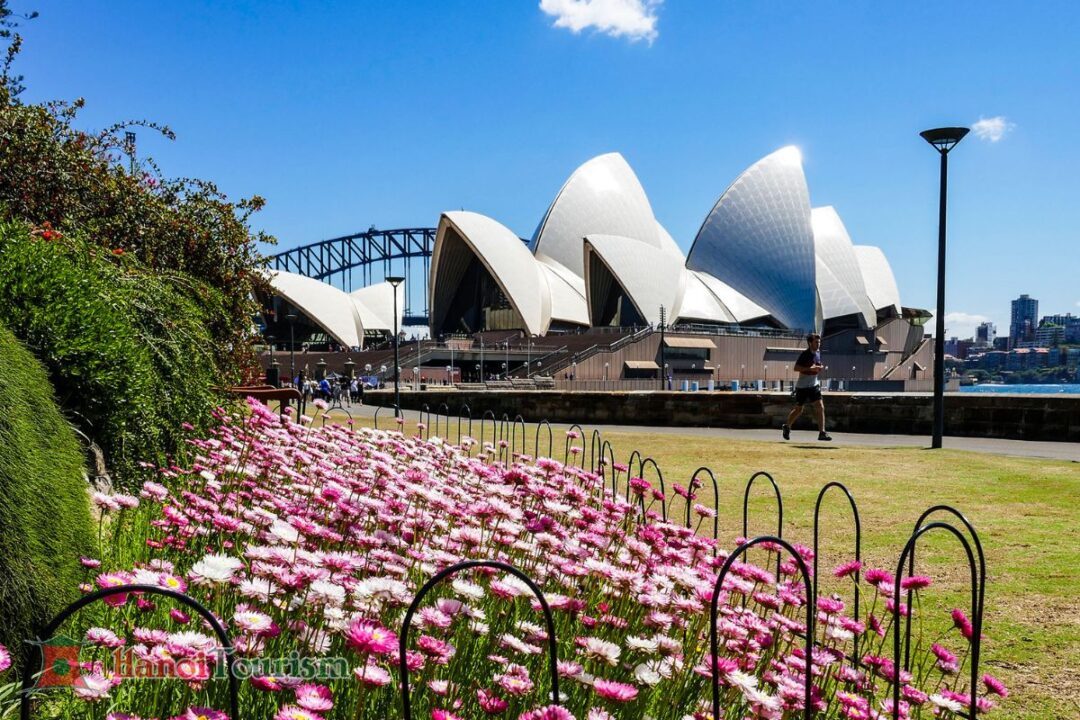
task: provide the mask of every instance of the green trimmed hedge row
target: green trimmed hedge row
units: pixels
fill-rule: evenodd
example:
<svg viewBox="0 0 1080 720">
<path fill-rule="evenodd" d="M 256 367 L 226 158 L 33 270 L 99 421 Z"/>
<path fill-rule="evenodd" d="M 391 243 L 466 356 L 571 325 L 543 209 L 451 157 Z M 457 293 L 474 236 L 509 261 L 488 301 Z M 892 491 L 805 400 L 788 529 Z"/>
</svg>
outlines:
<svg viewBox="0 0 1080 720">
<path fill-rule="evenodd" d="M 88 490 L 83 474 L 83 453 L 75 434 L 58 409 L 45 370 L 5 327 L 0 326 L 0 642 L 10 649 L 17 662 L 26 649 L 24 641 L 68 603 L 79 597 L 78 585 L 86 571 L 80 567 L 79 555 L 92 555 L 93 535 Z"/>
</svg>

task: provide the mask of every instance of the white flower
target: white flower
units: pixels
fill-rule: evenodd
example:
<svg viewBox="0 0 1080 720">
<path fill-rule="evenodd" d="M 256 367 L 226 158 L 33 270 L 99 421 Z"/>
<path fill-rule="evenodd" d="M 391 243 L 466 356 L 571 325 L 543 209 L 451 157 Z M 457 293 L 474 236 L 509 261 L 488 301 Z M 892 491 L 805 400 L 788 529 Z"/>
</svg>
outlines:
<svg viewBox="0 0 1080 720">
<path fill-rule="evenodd" d="M 593 637 L 585 637 L 578 641 L 581 647 L 583 654 L 603 661 L 612 666 L 616 665 L 621 654 L 621 649 L 619 645 Z"/>
<path fill-rule="evenodd" d="M 110 679 L 96 672 L 80 674 L 72 686 L 72 691 L 80 698 L 92 702 L 109 697 L 108 691 L 112 688 L 113 684 Z"/>
<path fill-rule="evenodd" d="M 963 711 L 963 705 L 957 701 L 946 698 L 939 694 L 934 694 L 929 696 L 929 700 L 938 707 L 949 711 L 955 713 Z"/>
<path fill-rule="evenodd" d="M 634 676 L 637 681 L 645 685 L 653 686 L 660 682 L 662 677 L 655 664 L 653 662 L 640 664 L 634 668 Z"/>
<path fill-rule="evenodd" d="M 344 587 L 328 581 L 322 580 L 314 580 L 309 587 L 309 599 L 314 602 L 330 605 L 339 606 L 344 604 L 346 596 L 346 592 Z"/>
<path fill-rule="evenodd" d="M 627 636 L 626 641 L 627 649 L 641 651 L 650 654 L 654 652 L 658 649 L 658 643 L 656 639 L 645 638 L 634 636 Z"/>
<path fill-rule="evenodd" d="M 197 583 L 203 584 L 228 582 L 244 564 L 240 559 L 226 555 L 214 554 L 209 554 L 193 565 L 188 576 Z"/>
<path fill-rule="evenodd" d="M 737 687 L 745 693 L 746 691 L 757 687 L 757 678 L 737 670 L 733 670 L 725 674 L 726 679 L 730 682 L 732 686 Z"/>
<path fill-rule="evenodd" d="M 453 580 L 451 584 L 452 589 L 459 595 L 476 600 L 482 600 L 485 594 L 482 587 L 478 585 L 459 578 Z"/>
</svg>

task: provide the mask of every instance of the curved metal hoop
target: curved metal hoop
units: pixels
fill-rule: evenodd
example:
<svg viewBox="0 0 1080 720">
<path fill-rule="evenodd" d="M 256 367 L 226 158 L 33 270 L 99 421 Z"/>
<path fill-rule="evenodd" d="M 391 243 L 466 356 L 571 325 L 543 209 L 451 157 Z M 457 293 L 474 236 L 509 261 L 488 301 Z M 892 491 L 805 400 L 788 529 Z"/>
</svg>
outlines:
<svg viewBox="0 0 1080 720">
<path fill-rule="evenodd" d="M 189 607 L 200 615 L 212 628 L 222 645 L 221 651 L 224 656 L 229 687 L 230 718 L 240 718 L 238 698 L 238 684 L 234 668 L 234 649 L 225 628 L 209 610 L 188 595 L 180 592 L 152 585 L 136 584 L 129 584 L 102 589 L 84 596 L 64 608 L 44 629 L 41 635 L 48 638 L 52 637 L 63 623 L 84 607 L 101 599 L 117 595 L 131 593 L 141 593 L 162 595 L 173 599 Z M 31 692 L 34 682 L 34 674 L 31 662 L 26 664 L 23 674 L 20 708 L 20 720 L 29 720 Z"/>
<path fill-rule="evenodd" d="M 659 478 L 661 497 L 662 520 L 666 522 L 667 520 L 666 501 L 667 503 L 666 489 L 663 475 L 658 465 L 652 457 L 647 457 L 639 461 L 639 468 L 638 477 L 644 478 L 645 468 L 646 464 L 651 464 Z"/>
<path fill-rule="evenodd" d="M 598 460 L 602 459 L 602 455 L 598 458 L 597 454 L 599 450 L 602 454 L 603 441 L 599 430 L 594 428 L 590 437 L 590 471 L 596 474 L 598 466 Z"/>
<path fill-rule="evenodd" d="M 375 429 L 379 429 L 378 424 L 378 418 L 379 414 L 383 409 L 387 409 L 387 407 L 382 406 L 378 406 L 375 411 L 373 420 Z M 392 408 L 395 410 L 395 418 L 400 414 L 400 410 L 397 405 L 392 405 L 388 408 Z"/>
<path fill-rule="evenodd" d="M 952 506 L 941 504 L 930 507 L 920 515 L 915 525 L 916 530 L 920 527 L 927 517 L 936 512 L 944 512 L 950 514 L 959 519 L 969 533 L 974 544 L 978 561 L 978 608 L 972 619 L 976 630 L 981 636 L 984 608 L 986 573 L 986 562 L 980 538 L 974 527 L 961 512 Z M 906 623 L 905 650 L 905 669 L 910 669 L 910 639 L 911 619 L 909 614 Z M 914 574 L 915 556 L 915 548 L 913 548 L 909 560 L 909 575 Z M 912 597 L 912 591 L 908 590 L 907 601 L 910 608 Z M 978 655 L 973 645 L 973 661 L 978 662 Z"/>
<path fill-rule="evenodd" d="M 418 430 L 417 437 L 423 436 L 425 431 L 426 431 L 425 439 L 430 439 L 430 425 L 431 413 L 429 404 L 425 403 L 421 405 L 419 413 L 419 421 L 424 423 L 425 427 L 423 431 Z M 427 421 L 424 421 L 425 412 L 427 417 Z"/>
<path fill-rule="evenodd" d="M 855 560 L 861 563 L 861 523 L 857 505 L 851 493 L 841 482 L 829 482 L 820 490 L 815 504 L 813 537 L 814 565 L 813 585 L 814 595 L 818 597 L 819 541 L 819 515 L 822 502 L 829 488 L 836 488 L 843 492 L 849 503 L 853 515 L 855 530 Z M 853 617 L 860 618 L 860 581 L 861 571 L 857 569 L 854 574 L 854 612 Z M 853 641 L 852 659 L 858 668 L 860 657 L 858 651 L 858 634 Z"/>
<path fill-rule="evenodd" d="M 751 476 L 747 483 L 744 494 L 743 511 L 743 538 L 747 537 L 748 533 L 748 503 L 751 489 L 757 478 L 764 477 L 768 479 L 773 489 L 777 503 L 778 513 L 777 537 L 782 537 L 783 519 L 783 506 L 781 493 L 777 484 L 772 476 L 768 472 L 762 471 L 758 471 Z"/>
<path fill-rule="evenodd" d="M 978 669 L 981 644 L 981 619 L 978 608 L 979 593 L 975 557 L 972 552 L 971 547 L 964 535 L 951 524 L 943 522 L 933 522 L 918 528 L 910 537 L 900 557 L 894 581 L 894 598 L 901 597 L 901 584 L 905 561 L 914 554 L 916 544 L 920 537 L 931 530 L 939 528 L 952 533 L 960 542 L 967 556 L 970 571 L 971 611 L 974 621 L 971 648 L 969 699 L 969 718 L 975 719 L 977 710 Z M 893 660 L 895 673 L 900 674 L 900 602 L 894 602 L 893 615 Z M 893 681 L 893 705 L 892 716 L 894 720 L 899 720 L 900 713 L 899 696 L 901 683 Z M 908 603 L 908 617 L 912 614 Z"/>
<path fill-rule="evenodd" d="M 448 439 L 449 431 L 449 408 L 448 404 L 444 402 L 439 404 L 436 409 L 436 435 L 444 439 Z M 444 418 L 443 431 L 443 435 L 438 435 L 438 419 L 440 415 Z"/>
<path fill-rule="evenodd" d="M 607 454 L 606 456 L 607 462 L 605 464 L 610 468 L 611 476 L 611 488 L 612 500 L 617 497 L 617 471 L 615 468 L 615 456 L 613 446 L 608 440 L 604 440 L 601 450 L 601 459 L 605 459 L 605 450 Z M 601 477 L 605 479 L 606 473 L 601 471 Z"/>
<path fill-rule="evenodd" d="M 414 598 L 405 615 L 399 635 L 399 679 L 401 688 L 404 720 L 412 720 L 408 675 L 407 654 L 408 634 L 413 616 L 426 594 L 445 578 L 462 570 L 480 567 L 495 568 L 511 573 L 527 585 L 539 601 L 544 615 L 548 633 L 549 663 L 552 697 L 554 703 L 559 704 L 559 682 L 557 666 L 557 647 L 554 620 L 549 606 L 543 593 L 533 580 L 524 573 L 511 565 L 499 561 L 471 560 L 458 563 L 441 571 L 424 584 Z"/>
<path fill-rule="evenodd" d="M 635 458 L 639 464 L 643 457 L 639 450 L 634 449 L 627 464 L 628 471 L 628 475 L 626 493 L 626 499 L 628 503 L 631 495 L 631 490 L 629 482 L 630 477 L 634 477 Z"/>
<path fill-rule="evenodd" d="M 713 472 L 707 466 L 702 466 L 697 469 L 691 477 L 688 490 L 689 494 L 692 495 L 698 477 L 702 472 L 707 473 L 712 482 L 713 490 L 713 508 L 715 514 L 713 518 L 713 537 L 714 541 L 718 541 L 719 507 L 719 493 L 717 481 Z M 691 524 L 692 501 L 688 500 L 686 514 L 686 527 L 689 528 Z M 714 546 L 714 553 L 716 549 Z"/>
<path fill-rule="evenodd" d="M 465 413 L 468 419 L 467 434 L 470 438 L 472 435 L 472 420 L 471 409 L 468 404 L 463 404 L 458 413 L 457 432 L 457 444 L 460 445 L 462 436 L 461 429 L 463 413 Z"/>
<path fill-rule="evenodd" d="M 750 492 L 755 481 L 758 477 L 764 477 L 768 479 L 773 489 L 777 504 L 778 514 L 777 536 L 782 538 L 783 522 L 783 506 L 781 493 L 777 484 L 772 476 L 768 472 L 762 471 L 758 471 L 751 476 L 747 483 L 744 494 L 743 511 L 743 536 L 745 539 L 748 535 L 748 505 Z M 779 557 L 777 559 L 777 577 L 779 577 L 781 564 Z"/>
<path fill-rule="evenodd" d="M 486 422 L 490 415 L 492 427 L 492 435 L 494 440 L 497 433 L 497 423 L 495 415 L 492 410 L 486 410 L 482 415 L 480 422 L 481 433 L 480 434 L 480 452 L 484 453 L 484 446 L 486 435 Z"/>
<path fill-rule="evenodd" d="M 810 720 L 814 713 L 811 696 L 812 682 L 812 657 L 815 633 L 816 598 L 813 594 L 808 569 L 803 559 L 790 544 L 776 536 L 759 536 L 735 548 L 725 561 L 715 583 L 710 608 L 710 675 L 712 683 L 713 718 L 720 718 L 720 700 L 719 683 L 716 677 L 716 669 L 719 653 L 717 623 L 719 598 L 724 580 L 735 560 L 754 545 L 768 542 L 780 545 L 794 557 L 802 574 L 804 586 L 807 594 L 807 630 L 805 643 L 804 698 L 804 718 Z"/>
<path fill-rule="evenodd" d="M 584 453 L 585 445 L 583 428 L 577 424 L 572 424 L 567 432 L 564 447 L 564 465 L 569 464 L 570 451 L 573 439 L 569 433 L 576 430 L 581 441 L 581 446 L 582 456 Z M 582 457 L 582 464 L 584 461 L 584 457 Z"/>
<path fill-rule="evenodd" d="M 548 436 L 548 448 L 546 457 L 550 457 L 553 451 L 553 434 L 549 421 L 545 418 L 540 421 L 537 425 L 535 435 L 535 443 L 534 456 L 538 458 L 541 457 L 539 450 L 540 434 L 541 427 L 546 427 Z"/>
<path fill-rule="evenodd" d="M 511 454 L 511 462 L 514 456 L 517 452 L 517 430 L 520 425 L 521 431 L 521 451 L 520 455 L 526 454 L 527 450 L 527 443 L 526 436 L 527 428 L 524 418 L 517 413 L 511 426 L 511 442 L 510 446 Z"/>
<path fill-rule="evenodd" d="M 500 461 L 508 464 L 509 460 L 512 455 L 509 438 L 511 433 L 510 422 L 508 414 L 504 412 L 499 423 L 498 432 L 498 456 Z M 505 441 L 507 447 L 502 447 Z"/>
</svg>

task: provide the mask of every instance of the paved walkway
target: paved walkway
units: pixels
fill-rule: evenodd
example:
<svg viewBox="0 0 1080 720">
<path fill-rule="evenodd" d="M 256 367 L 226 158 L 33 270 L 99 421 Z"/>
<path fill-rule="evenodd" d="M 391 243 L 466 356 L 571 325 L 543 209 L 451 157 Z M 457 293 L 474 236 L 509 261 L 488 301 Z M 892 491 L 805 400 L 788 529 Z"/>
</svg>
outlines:
<svg viewBox="0 0 1080 720">
<path fill-rule="evenodd" d="M 1010 456 L 1044 458 L 1080 462 L 1080 443 L 1050 442 L 945 436 L 944 447 L 949 449 Z M 749 429 L 623 425 L 588 426 L 590 432 L 594 427 L 603 433 L 612 432 L 688 436 L 782 442 L 779 429 Z M 831 445 L 866 447 L 930 447 L 930 436 L 831 433 L 834 439 Z M 790 443 L 818 446 L 816 430 L 794 430 Z M 354 406 L 348 410 L 356 417 L 372 417 L 376 411 L 372 406 Z M 392 409 L 386 408 L 379 413 L 380 427 L 391 427 Z M 404 410 L 405 417 L 413 423 L 419 419 L 418 411 Z"/>
</svg>

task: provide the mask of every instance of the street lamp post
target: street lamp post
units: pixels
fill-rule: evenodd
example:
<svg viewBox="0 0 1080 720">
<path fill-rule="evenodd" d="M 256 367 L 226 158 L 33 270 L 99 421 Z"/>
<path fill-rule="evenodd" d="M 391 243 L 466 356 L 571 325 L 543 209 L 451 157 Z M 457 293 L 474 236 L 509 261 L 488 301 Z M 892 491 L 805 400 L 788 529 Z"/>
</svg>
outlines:
<svg viewBox="0 0 1080 720">
<path fill-rule="evenodd" d="M 962 127 L 950 127 L 923 131 L 920 135 L 938 151 L 940 156 L 940 177 L 938 259 L 936 323 L 935 335 L 933 425 L 932 448 L 941 448 L 944 429 L 944 374 L 945 294 L 946 234 L 946 214 L 948 154 L 970 130 Z"/>
<path fill-rule="evenodd" d="M 504 342 L 505 352 L 505 360 L 504 365 L 505 371 L 505 375 L 504 379 L 507 380 L 509 379 L 509 338 Z"/>
<path fill-rule="evenodd" d="M 289 323 L 290 335 L 290 383 L 296 383 L 295 356 L 294 323 L 298 316 L 294 313 L 290 312 L 285 316 Z"/>
<path fill-rule="evenodd" d="M 479 366 L 480 382 L 485 382 L 484 371 L 484 345 L 483 338 L 481 335 L 480 342 L 480 362 Z"/>
<path fill-rule="evenodd" d="M 662 369 L 667 367 L 665 360 L 665 351 L 664 340 L 665 330 L 666 312 L 665 307 L 661 304 L 660 309 L 660 365 Z M 665 386 L 666 376 L 665 371 L 660 373 L 660 389 L 663 390 Z"/>
<path fill-rule="evenodd" d="M 385 278 L 386 282 L 391 284 L 393 291 L 393 314 L 394 336 L 393 340 L 394 352 L 394 378 L 395 400 L 395 418 L 401 417 L 400 402 L 400 389 L 399 385 L 400 377 L 398 313 L 397 308 L 397 289 L 405 278 L 401 276 L 390 276 Z"/>
</svg>

